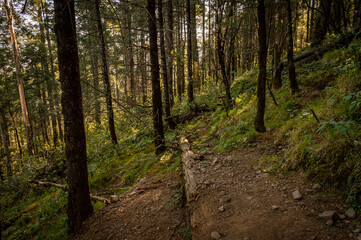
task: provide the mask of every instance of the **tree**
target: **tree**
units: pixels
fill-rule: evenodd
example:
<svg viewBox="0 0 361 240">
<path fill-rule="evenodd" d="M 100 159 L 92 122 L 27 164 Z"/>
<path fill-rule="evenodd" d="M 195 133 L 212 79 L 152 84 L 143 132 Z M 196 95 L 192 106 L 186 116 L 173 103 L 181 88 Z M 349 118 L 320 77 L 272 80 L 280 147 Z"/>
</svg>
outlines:
<svg viewBox="0 0 361 240">
<path fill-rule="evenodd" d="M 175 126 L 175 125 L 171 118 L 170 119 L 171 114 L 170 109 L 170 96 L 171 86 L 169 83 L 170 79 L 168 74 L 170 73 L 169 69 L 166 65 L 170 62 L 167 62 L 166 53 L 164 28 L 163 17 L 163 4 L 162 0 L 158 0 L 159 25 L 160 29 L 160 50 L 161 54 L 162 72 L 162 76 L 164 88 L 164 97 L 166 117 L 167 117 L 169 125 L 173 130 Z"/>
<path fill-rule="evenodd" d="M 289 77 L 291 88 L 292 94 L 299 91 L 298 84 L 296 79 L 296 75 L 294 61 L 293 50 L 293 46 L 292 21 L 292 17 L 291 0 L 286 0 L 287 2 L 287 9 L 288 29 L 288 48 L 287 55 L 288 61 Z"/>
<path fill-rule="evenodd" d="M 3 147 L 6 160 L 7 177 L 11 177 L 12 175 L 12 171 L 10 154 L 9 147 L 10 142 L 9 139 L 8 125 L 6 116 L 5 112 L 5 108 L 1 98 L 0 99 L 0 132 L 1 140 Z M 1 165 L 0 167 L 1 169 Z"/>
<path fill-rule="evenodd" d="M 193 50 L 192 43 L 191 16 L 191 5 L 190 1 L 192 0 L 187 0 L 186 2 L 187 26 L 187 54 L 188 62 L 187 60 L 188 68 L 188 102 L 190 102 L 190 103 L 194 101 L 194 95 L 193 91 L 194 87 L 194 81 L 193 68 Z"/>
<path fill-rule="evenodd" d="M 20 63 L 19 56 L 17 41 L 15 31 L 14 32 L 13 19 L 12 8 L 9 2 L 9 0 L 5 0 L 5 4 L 4 5 L 6 12 L 8 21 L 8 25 L 12 44 L 13 55 L 16 69 L 17 82 L 20 99 L 22 115 L 26 133 L 27 142 L 27 146 L 29 155 L 33 155 L 33 133 L 32 131 L 28 113 L 28 109 L 25 94 L 24 85 L 22 77 L 22 71 Z"/>
<path fill-rule="evenodd" d="M 257 90 L 257 100 L 258 98 L 257 107 L 257 111 L 254 124 L 256 132 L 266 132 L 266 129 L 264 125 L 265 103 L 266 80 L 267 74 L 267 36 L 265 16 L 265 11 L 264 0 L 258 0 L 257 10 L 258 16 L 259 27 L 258 31 L 259 43 L 259 70 Z"/>
<path fill-rule="evenodd" d="M 65 1 L 61 0 L 54 0 L 55 22 L 55 30 L 57 41 L 59 69 L 62 93 L 62 110 L 64 118 L 65 152 L 67 160 L 67 167 L 68 175 L 67 179 L 68 185 L 68 207 L 67 211 L 68 217 L 68 233 L 71 235 L 79 231 L 84 220 L 93 213 L 93 208 L 90 199 L 88 180 L 87 162 L 86 143 L 83 112 L 82 107 L 82 100 L 80 80 L 79 64 L 74 7 L 74 0 Z"/>
<path fill-rule="evenodd" d="M 173 63 L 174 43 L 173 45 L 174 38 L 173 34 L 174 30 L 173 17 L 173 1 L 168 1 L 165 5 L 166 15 L 165 20 L 166 18 L 165 25 L 166 29 L 165 34 L 166 57 L 167 59 L 167 72 L 169 88 L 169 93 L 170 105 L 172 106 L 174 102 L 173 85 L 174 85 L 173 74 Z"/>
<path fill-rule="evenodd" d="M 157 31 L 155 10 L 156 8 L 155 0 L 147 0 L 148 21 L 149 27 L 150 56 L 151 66 L 152 95 L 153 123 L 154 128 L 155 132 L 155 139 L 154 141 L 156 150 L 156 154 L 160 154 L 165 151 L 164 139 L 164 135 L 162 115 L 162 100 L 160 84 L 159 73 L 158 49 L 157 40 Z"/>
<path fill-rule="evenodd" d="M 105 88 L 106 105 L 108 118 L 108 125 L 110 134 L 113 144 L 117 144 L 117 137 L 115 132 L 114 117 L 112 102 L 111 89 L 109 77 L 109 69 L 107 61 L 106 52 L 105 41 L 103 33 L 103 29 L 101 19 L 99 3 L 99 0 L 94 0 L 94 4 L 96 16 L 97 25 L 98 29 L 98 33 L 101 50 L 101 54 L 103 81 Z"/>
<path fill-rule="evenodd" d="M 42 46 L 42 60 L 41 64 L 43 65 L 44 72 L 44 76 L 46 81 L 48 96 L 47 98 L 49 102 L 49 106 L 51 123 L 53 136 L 53 143 L 56 147 L 58 140 L 58 134 L 57 130 L 56 117 L 54 113 L 54 102 L 53 89 L 53 85 L 51 76 L 52 76 L 49 70 L 48 58 L 46 50 L 45 33 L 45 26 L 43 16 L 43 10 L 42 3 L 38 10 L 39 12 L 39 17 L 40 35 Z"/>
</svg>

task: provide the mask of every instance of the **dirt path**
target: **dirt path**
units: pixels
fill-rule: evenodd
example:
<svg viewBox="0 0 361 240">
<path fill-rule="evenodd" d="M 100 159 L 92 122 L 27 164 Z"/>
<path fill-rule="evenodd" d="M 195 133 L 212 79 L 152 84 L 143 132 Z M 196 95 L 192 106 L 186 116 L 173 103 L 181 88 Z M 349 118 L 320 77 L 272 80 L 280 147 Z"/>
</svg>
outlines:
<svg viewBox="0 0 361 240">
<path fill-rule="evenodd" d="M 347 207 L 343 203 L 343 199 L 324 188 L 313 189 L 313 184 L 298 173 L 292 173 L 287 176 L 265 172 L 257 163 L 265 155 L 275 154 L 279 150 L 270 139 L 263 137 L 252 147 L 244 147 L 235 152 L 224 154 L 213 153 L 210 145 L 208 151 L 201 153 L 203 157 L 194 164 L 198 186 L 198 197 L 187 205 L 193 214 L 191 218 L 193 240 L 223 239 L 236 240 L 271 240 L 352 239 L 361 239 L 357 229 L 358 221 L 349 219 L 337 220 L 331 225 L 327 225 L 325 220 L 319 219 L 319 214 L 326 210 L 333 210 L 340 214 L 344 213 Z M 126 239 L 130 240 L 175 239 L 185 239 L 180 232 L 187 232 L 185 214 L 186 208 L 179 209 L 175 203 L 169 207 L 169 203 L 179 191 L 180 185 L 178 174 L 159 181 L 146 177 L 133 188 L 123 195 L 118 203 L 112 204 L 95 213 L 85 224 L 81 235 L 76 239 Z M 295 200 L 292 195 L 294 190 L 298 190 L 302 195 L 302 200 Z"/>
<path fill-rule="evenodd" d="M 177 240 L 184 239 L 182 233 L 186 228 L 185 213 L 184 208 L 179 208 L 177 201 L 172 204 L 170 203 L 175 200 L 174 196 L 179 193 L 180 183 L 180 176 L 172 176 L 165 179 L 159 180 L 152 178 L 146 177 L 139 182 L 130 190 L 127 193 L 123 194 L 118 202 L 105 207 L 95 213 L 84 225 L 81 234 L 74 239 L 93 240 L 102 240 L 106 239 L 123 240 L 145 240 L 149 239 L 170 240 Z"/>
<path fill-rule="evenodd" d="M 215 154 L 211 152 L 201 153 L 203 160 L 198 160 L 193 167 L 196 173 L 199 191 L 198 198 L 190 203 L 192 215 L 192 229 L 193 239 L 227 239 L 231 240 L 240 239 L 248 240 L 291 239 L 295 240 L 314 239 L 360 239 L 358 233 L 352 233 L 357 227 L 357 221 L 348 219 L 335 221 L 333 225 L 327 225 L 325 220 L 319 219 L 319 214 L 326 210 L 333 210 L 340 214 L 344 213 L 346 206 L 342 206 L 342 199 L 325 189 L 313 189 L 313 185 L 298 173 L 291 174 L 286 176 L 268 173 L 256 164 L 265 155 L 273 154 L 278 150 L 269 139 L 260 139 L 254 147 L 245 147 L 233 153 L 227 154 Z M 298 189 L 302 196 L 302 200 L 295 200 L 292 193 Z"/>
</svg>

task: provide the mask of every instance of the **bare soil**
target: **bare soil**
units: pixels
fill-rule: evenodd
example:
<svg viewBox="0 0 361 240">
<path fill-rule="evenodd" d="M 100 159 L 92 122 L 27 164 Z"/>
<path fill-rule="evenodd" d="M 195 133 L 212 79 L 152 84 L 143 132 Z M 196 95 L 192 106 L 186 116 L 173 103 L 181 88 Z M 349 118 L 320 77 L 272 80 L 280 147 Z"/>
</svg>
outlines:
<svg viewBox="0 0 361 240">
<path fill-rule="evenodd" d="M 211 239 L 211 232 L 217 232 L 221 235 L 221 239 L 238 240 L 268 240 L 341 239 L 359 239 L 359 234 L 353 231 L 358 228 L 359 220 L 346 219 L 336 221 L 331 227 L 317 216 L 325 210 L 334 210 L 340 214 L 344 213 L 347 208 L 341 195 L 330 189 L 325 188 L 317 189 L 312 188 L 313 184 L 300 172 L 286 174 L 272 173 L 265 171 L 259 164 L 261 158 L 266 155 L 271 155 L 281 151 L 283 147 L 274 145 L 270 135 L 265 134 L 254 143 L 253 147 L 243 147 L 236 151 L 225 154 L 212 153 L 212 146 L 208 146 L 208 151 L 201 153 L 203 157 L 193 166 L 197 176 L 199 193 L 195 200 L 187 204 L 186 208 L 178 209 L 177 204 L 169 205 L 180 187 L 179 174 L 160 180 L 149 177 L 145 178 L 134 187 L 122 196 L 119 202 L 110 205 L 96 212 L 84 225 L 82 233 L 76 239 L 150 239 L 185 239 L 181 233 L 187 228 L 186 211 L 192 213 L 190 220 L 193 227 L 191 231 L 194 240 L 206 240 Z M 293 190 L 298 190 L 302 195 L 302 200 L 295 200 L 292 195 Z"/>
</svg>

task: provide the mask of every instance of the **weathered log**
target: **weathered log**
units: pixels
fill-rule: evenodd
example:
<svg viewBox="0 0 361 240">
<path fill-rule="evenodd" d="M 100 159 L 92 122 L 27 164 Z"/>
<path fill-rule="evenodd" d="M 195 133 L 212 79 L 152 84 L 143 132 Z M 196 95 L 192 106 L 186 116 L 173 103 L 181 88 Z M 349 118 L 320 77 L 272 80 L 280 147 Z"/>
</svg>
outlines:
<svg viewBox="0 0 361 240">
<path fill-rule="evenodd" d="M 66 185 L 63 185 L 51 182 L 44 181 L 30 180 L 27 182 L 32 183 L 39 185 L 54 187 L 60 188 L 66 191 L 68 190 Z M 105 203 L 109 204 L 112 202 L 109 199 L 90 194 L 90 199 L 104 202 Z"/>
<path fill-rule="evenodd" d="M 197 183 L 196 178 L 193 172 L 192 167 L 194 161 L 196 156 L 193 151 L 191 151 L 190 143 L 188 141 L 184 136 L 180 140 L 180 147 L 182 151 L 182 162 L 183 172 L 185 184 L 185 192 L 188 203 L 192 201 L 196 198 L 197 194 Z"/>
</svg>

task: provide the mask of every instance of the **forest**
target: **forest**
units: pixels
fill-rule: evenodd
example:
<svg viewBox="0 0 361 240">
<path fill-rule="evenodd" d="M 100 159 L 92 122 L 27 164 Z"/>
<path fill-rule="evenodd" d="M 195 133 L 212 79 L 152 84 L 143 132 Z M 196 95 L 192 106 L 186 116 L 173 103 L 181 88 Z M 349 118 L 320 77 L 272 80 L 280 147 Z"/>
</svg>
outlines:
<svg viewBox="0 0 361 240">
<path fill-rule="evenodd" d="M 361 239 L 361 101 L 361 0 L 44 0 L 1 0 L 0 18 L 0 239 L 198 239 L 202 240 L 237 239 Z"/>
</svg>

